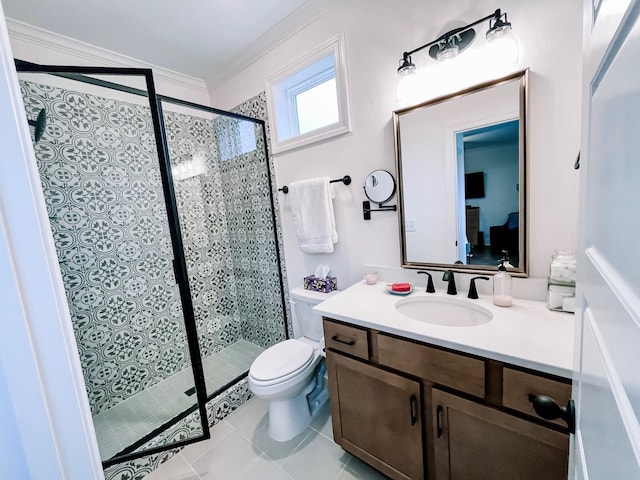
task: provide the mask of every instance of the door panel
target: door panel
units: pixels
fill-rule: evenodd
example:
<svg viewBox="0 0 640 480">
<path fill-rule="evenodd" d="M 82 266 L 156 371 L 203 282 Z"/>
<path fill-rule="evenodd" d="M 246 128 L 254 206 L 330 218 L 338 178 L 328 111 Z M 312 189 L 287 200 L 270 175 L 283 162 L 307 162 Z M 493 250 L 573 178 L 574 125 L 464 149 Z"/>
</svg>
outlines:
<svg viewBox="0 0 640 480">
<path fill-rule="evenodd" d="M 640 61 L 640 1 L 584 0 L 585 38 L 583 93 L 584 100 L 581 178 L 578 296 L 578 326 L 576 338 L 576 371 L 573 394 L 577 407 L 577 421 L 572 478 L 640 478 L 640 436 L 638 413 L 640 406 L 640 378 L 637 373 L 637 355 L 640 338 L 640 298 L 637 293 L 640 282 L 640 258 L 635 252 L 640 232 L 640 217 L 634 200 L 640 190 L 640 164 L 637 153 L 640 149 L 637 127 L 640 122 L 640 84 L 637 79 L 637 66 Z"/>
<path fill-rule="evenodd" d="M 340 355 L 328 352 L 334 363 L 340 415 L 340 426 L 343 445 L 349 451 L 349 445 L 355 446 L 358 452 L 365 452 L 383 464 L 380 469 L 395 478 L 407 478 L 416 479 L 423 478 L 423 460 L 421 395 L 419 382 L 383 370 Z"/>
<path fill-rule="evenodd" d="M 611 370 L 615 372 L 616 381 L 629 399 L 637 417 L 640 413 L 640 379 L 636 361 L 630 361 L 630 352 L 635 352 L 640 344 L 640 329 L 634 317 L 632 306 L 626 304 L 633 293 L 625 294 L 624 290 L 629 288 L 627 283 L 622 279 L 599 251 L 593 247 L 586 250 L 586 261 L 584 265 L 585 275 L 593 279 L 599 279 L 600 283 L 590 283 L 584 287 L 585 297 L 588 301 L 588 316 L 585 310 L 585 321 L 593 323 L 593 328 L 598 331 L 597 344 L 602 345 L 601 349 L 608 355 Z"/>
<path fill-rule="evenodd" d="M 515 480 L 565 480 L 567 469 L 568 435 L 516 417 L 487 406 L 433 388 L 433 411 L 436 475 L 436 480 Z"/>
<path fill-rule="evenodd" d="M 592 434 L 581 435 L 582 445 L 590 478 L 608 478 L 623 479 L 640 478 L 640 469 L 634 455 L 632 443 L 625 428 L 625 421 L 619 409 L 626 406 L 618 404 L 625 397 L 613 392 L 621 386 L 610 377 L 612 359 L 607 354 L 599 349 L 605 342 L 601 336 L 591 309 L 586 307 L 583 347 L 585 353 L 582 364 L 581 403 L 581 433 L 597 432 L 596 436 Z"/>
</svg>

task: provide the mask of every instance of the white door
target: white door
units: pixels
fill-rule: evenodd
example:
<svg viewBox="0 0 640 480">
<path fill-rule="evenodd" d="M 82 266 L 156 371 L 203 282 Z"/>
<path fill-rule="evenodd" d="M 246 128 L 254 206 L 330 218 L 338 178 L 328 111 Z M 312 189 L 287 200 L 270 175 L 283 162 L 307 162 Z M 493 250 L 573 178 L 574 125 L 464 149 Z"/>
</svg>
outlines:
<svg viewBox="0 0 640 480">
<path fill-rule="evenodd" d="M 24 118 L 24 110 L 3 13 L 0 4 L 0 479 L 95 480 L 104 478 L 83 378 L 61 278 L 57 265 L 57 258 L 50 231 L 29 129 Z"/>
<path fill-rule="evenodd" d="M 640 201 L 640 0 L 584 0 L 585 37 L 581 183 L 581 195 L 578 329 L 576 339 L 576 375 L 574 381 L 574 397 L 577 407 L 577 423 L 570 478 L 619 480 L 640 479 L 640 327 Z"/>
</svg>

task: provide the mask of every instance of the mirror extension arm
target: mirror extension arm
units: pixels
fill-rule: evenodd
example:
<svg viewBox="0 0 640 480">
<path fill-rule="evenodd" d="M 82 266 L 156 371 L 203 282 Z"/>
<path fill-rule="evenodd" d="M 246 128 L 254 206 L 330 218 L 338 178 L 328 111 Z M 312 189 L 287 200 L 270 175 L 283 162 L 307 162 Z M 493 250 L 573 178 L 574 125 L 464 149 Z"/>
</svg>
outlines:
<svg viewBox="0 0 640 480">
<path fill-rule="evenodd" d="M 372 209 L 370 201 L 363 201 L 363 216 L 364 220 L 371 220 L 371 212 L 382 211 L 397 211 L 397 205 L 386 206 L 380 203 L 378 209 Z"/>
</svg>

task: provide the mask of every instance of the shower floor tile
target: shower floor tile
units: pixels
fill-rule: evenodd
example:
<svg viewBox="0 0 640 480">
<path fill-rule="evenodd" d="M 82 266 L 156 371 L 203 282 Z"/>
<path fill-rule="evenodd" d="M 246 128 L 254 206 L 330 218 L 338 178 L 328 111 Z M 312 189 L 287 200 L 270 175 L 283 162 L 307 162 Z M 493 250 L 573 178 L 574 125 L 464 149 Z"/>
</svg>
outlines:
<svg viewBox="0 0 640 480">
<path fill-rule="evenodd" d="M 117 405 L 93 418 L 101 456 L 103 460 L 113 456 L 173 418 L 196 403 L 195 393 L 189 395 L 185 393 L 194 386 L 193 374 L 190 368 L 184 370 L 121 402 Z M 253 360 L 265 349 L 245 340 L 240 340 L 222 350 L 203 359 L 203 368 L 208 395 L 247 372 Z"/>
</svg>

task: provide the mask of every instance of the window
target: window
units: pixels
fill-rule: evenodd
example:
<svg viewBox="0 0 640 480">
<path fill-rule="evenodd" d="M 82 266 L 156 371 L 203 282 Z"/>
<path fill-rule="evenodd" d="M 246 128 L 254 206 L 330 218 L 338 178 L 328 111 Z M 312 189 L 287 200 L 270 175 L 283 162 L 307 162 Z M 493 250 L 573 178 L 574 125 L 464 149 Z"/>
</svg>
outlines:
<svg viewBox="0 0 640 480">
<path fill-rule="evenodd" d="M 297 126 L 299 134 L 303 134 L 316 129 L 339 122 L 339 116 L 335 77 L 333 77 L 317 85 L 296 95 L 296 110 L 298 118 Z"/>
<path fill-rule="evenodd" d="M 348 108 L 343 35 L 332 39 L 303 58 L 267 79 L 267 94 L 269 113 L 273 130 L 272 147 L 275 154 L 350 132 L 349 108 Z"/>
</svg>

